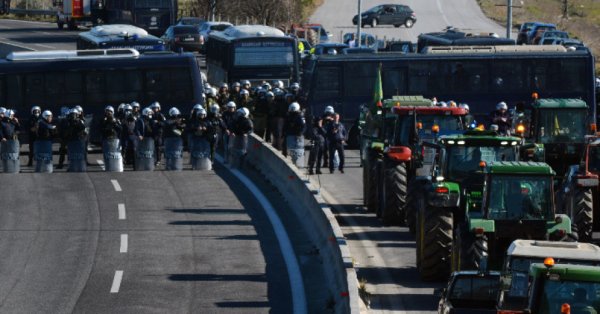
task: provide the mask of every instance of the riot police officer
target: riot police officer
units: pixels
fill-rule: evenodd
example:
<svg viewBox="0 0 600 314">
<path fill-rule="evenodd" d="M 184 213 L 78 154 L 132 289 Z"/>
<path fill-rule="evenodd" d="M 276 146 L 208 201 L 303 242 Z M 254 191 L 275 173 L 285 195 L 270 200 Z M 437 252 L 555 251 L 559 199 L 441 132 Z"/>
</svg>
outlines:
<svg viewBox="0 0 600 314">
<path fill-rule="evenodd" d="M 143 108 L 140 118 L 136 119 L 135 122 L 134 135 L 138 144 L 136 147 L 135 156 L 135 170 L 146 170 L 153 171 L 155 166 L 154 161 L 154 155 L 155 135 L 154 133 L 156 129 L 153 124 L 156 123 L 152 120 L 153 112 L 151 108 Z"/>
<path fill-rule="evenodd" d="M 321 162 L 325 148 L 325 138 L 326 134 L 323 125 L 323 118 L 319 116 L 315 116 L 312 123 L 312 126 L 309 133 L 312 144 L 309 156 L 308 166 L 309 170 L 309 175 L 313 175 L 313 170 L 316 165 L 316 174 L 321 174 Z"/>
<path fill-rule="evenodd" d="M 62 131 L 63 140 L 66 144 L 69 161 L 68 171 L 77 172 L 81 172 L 86 171 L 86 167 L 87 163 L 85 159 L 85 155 L 87 148 L 86 142 L 87 140 L 87 132 L 85 122 L 81 117 L 82 112 L 75 106 L 70 112 L 66 120 L 66 129 Z"/>
<path fill-rule="evenodd" d="M 182 170 L 183 166 L 182 164 L 183 142 L 182 136 L 185 129 L 185 123 L 178 108 L 172 107 L 169 111 L 169 118 L 162 123 L 163 135 L 165 148 L 166 170 Z"/>
<path fill-rule="evenodd" d="M 122 127 L 120 122 L 114 115 L 114 108 L 111 106 L 107 106 L 105 109 L 105 114 L 103 119 L 100 124 L 101 135 L 103 140 L 118 139 L 121 133 Z"/>
<path fill-rule="evenodd" d="M 296 102 L 294 102 L 289 105 L 288 114 L 285 120 L 283 130 L 285 136 L 288 155 L 291 157 L 293 163 L 299 168 L 304 167 L 304 136 L 303 136 L 306 126 L 304 117 L 300 109 L 300 105 Z"/>
<path fill-rule="evenodd" d="M 36 168 L 36 172 L 53 172 L 52 159 L 52 141 L 57 135 L 58 131 L 56 125 L 53 124 L 53 115 L 51 111 L 47 110 L 42 113 L 42 119 L 40 119 L 37 131 L 36 142 L 34 143 L 35 149 Z"/>
<path fill-rule="evenodd" d="M 152 117 L 153 125 L 155 129 L 153 134 L 155 142 L 155 162 L 157 166 L 160 164 L 162 148 L 163 146 L 163 124 L 166 120 L 165 116 L 161 113 L 161 107 L 159 102 L 155 101 L 149 106 L 153 111 Z"/>
<path fill-rule="evenodd" d="M 0 122 L 0 134 L 1 158 L 4 172 L 11 173 L 16 173 L 20 171 L 20 162 L 19 160 L 20 146 L 18 138 L 18 134 L 20 130 L 20 124 L 18 119 L 14 115 L 14 111 L 10 109 L 6 111 L 5 115 Z"/>
<path fill-rule="evenodd" d="M 29 146 L 28 157 L 28 161 L 27 166 L 31 167 L 33 165 L 34 153 L 34 143 L 36 139 L 38 126 L 39 121 L 41 113 L 41 108 L 38 106 L 33 106 L 31 109 L 31 114 L 28 121 L 27 125 L 28 129 L 28 142 Z"/>
</svg>

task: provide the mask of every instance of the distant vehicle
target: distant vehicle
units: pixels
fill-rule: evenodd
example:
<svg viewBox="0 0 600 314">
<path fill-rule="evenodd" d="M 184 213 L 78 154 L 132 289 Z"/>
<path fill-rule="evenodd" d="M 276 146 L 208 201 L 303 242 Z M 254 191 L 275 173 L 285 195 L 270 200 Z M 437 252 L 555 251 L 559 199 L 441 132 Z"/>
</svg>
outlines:
<svg viewBox="0 0 600 314">
<path fill-rule="evenodd" d="M 178 10 L 177 1 L 165 0 L 138 0 L 134 1 L 112 0 L 93 0 L 100 5 L 104 4 L 103 16 L 102 17 L 103 23 L 112 23 L 131 24 L 143 28 L 153 35 L 157 36 L 161 36 L 170 25 L 174 24 L 176 19 Z"/>
<path fill-rule="evenodd" d="M 498 294 L 500 290 L 500 273 L 495 271 L 483 273 L 476 271 L 461 271 L 452 273 L 447 286 L 441 293 L 441 298 L 438 305 L 438 313 L 442 314 L 459 313 L 476 313 L 480 314 L 491 313 L 497 313 L 496 306 Z"/>
<path fill-rule="evenodd" d="M 360 47 L 378 49 L 379 45 L 379 43 L 376 37 L 370 34 L 366 33 L 361 33 L 361 36 Z M 350 42 L 354 40 L 355 34 L 356 33 L 346 33 L 342 36 L 343 38 L 343 43 L 350 45 Z M 350 47 L 356 47 L 356 43 L 355 42 L 355 46 Z"/>
<path fill-rule="evenodd" d="M 310 42 L 313 46 L 319 43 L 323 43 L 330 42 L 332 34 L 324 29 L 324 27 L 320 24 L 310 23 L 312 24 L 293 24 L 291 28 L 291 33 L 298 38 L 303 38 Z"/>
<path fill-rule="evenodd" d="M 552 44 L 555 39 L 568 39 L 569 37 L 568 33 L 563 31 L 546 31 L 541 34 L 539 41 L 539 44 L 542 45 L 548 44 Z"/>
<path fill-rule="evenodd" d="M 312 50 L 312 55 L 331 54 L 341 54 L 343 51 L 343 49 L 349 48 L 349 45 L 342 43 L 321 43 L 323 44 L 318 44 L 313 47 Z"/>
<path fill-rule="evenodd" d="M 171 53 L 141 54 L 132 49 L 113 49 L 109 50 L 14 52 L 0 61 L 0 106 L 15 108 L 20 120 L 26 121 L 31 106 L 37 105 L 54 112 L 60 112 L 61 107 L 71 107 L 82 104 L 87 115 L 93 119 L 102 117 L 106 105 L 117 106 L 121 103 L 128 103 L 134 100 L 145 106 L 155 101 L 166 107 L 176 106 L 185 113 L 197 103 L 202 103 L 203 84 L 196 58 L 190 53 L 178 54 Z M 100 142 L 99 134 L 91 133 L 92 141 Z"/>
<path fill-rule="evenodd" d="M 436 32 L 421 34 L 418 36 L 417 51 L 420 52 L 427 47 L 434 46 L 490 46 L 515 45 L 515 41 L 511 39 L 500 37 L 495 33 L 486 32 L 476 33 L 467 33 L 455 28 L 449 27 L 443 32 Z"/>
<path fill-rule="evenodd" d="M 389 41 L 385 43 L 384 43 L 383 47 L 380 47 L 380 51 L 400 52 L 409 53 L 413 53 L 417 52 L 417 45 L 413 43 L 410 41 Z"/>
<path fill-rule="evenodd" d="M 196 26 L 188 25 L 190 26 L 178 25 L 170 26 L 165 33 L 161 38 L 166 44 L 169 49 L 176 52 L 182 49 L 185 51 L 195 51 L 200 52 L 203 46 L 200 36 L 199 30 Z"/>
<path fill-rule="evenodd" d="M 525 22 L 520 27 L 517 39 L 517 45 L 520 45 L 528 43 L 527 42 L 527 34 L 531 29 L 532 25 L 533 27 L 534 22 Z"/>
<path fill-rule="evenodd" d="M 208 41 L 210 33 L 214 31 L 223 31 L 232 26 L 234 25 L 228 22 L 216 22 L 210 21 L 202 24 L 200 28 L 200 40 L 203 45 L 205 45 Z"/>
<path fill-rule="evenodd" d="M 411 28 L 417 20 L 415 12 L 407 5 L 389 4 L 382 4 L 374 7 L 366 11 L 361 13 L 361 26 L 369 25 L 374 28 L 378 25 L 394 25 L 395 27 L 406 26 L 407 28 Z M 356 14 L 352 21 L 354 25 L 358 25 L 358 17 Z"/>
<path fill-rule="evenodd" d="M 143 29 L 131 25 L 115 24 L 108 25 L 96 26 L 89 31 L 80 33 L 77 39 L 77 50 L 97 49 L 120 48 L 132 48 L 142 53 L 149 51 L 165 51 L 165 42 L 159 38 L 149 34 Z"/>
<path fill-rule="evenodd" d="M 254 85 L 267 81 L 282 80 L 286 86 L 293 82 L 299 82 L 299 72 L 300 56 L 296 39 L 291 36 L 285 35 L 280 29 L 262 25 L 241 25 L 230 27 L 223 31 L 212 32 L 206 46 L 206 61 L 209 84 L 218 85 L 224 82 L 228 83 L 239 82 L 243 80 L 248 80 Z"/>
<path fill-rule="evenodd" d="M 199 27 L 204 23 L 206 22 L 206 20 L 202 18 L 198 17 L 182 17 L 177 21 L 176 25 L 194 26 Z"/>
<path fill-rule="evenodd" d="M 542 34 L 547 31 L 555 31 L 556 29 L 556 25 L 552 24 L 536 22 L 535 22 L 531 25 L 531 29 L 527 32 L 527 44 L 538 44 L 540 39 L 541 39 Z"/>
<path fill-rule="evenodd" d="M 585 47 L 585 45 L 580 40 L 574 39 L 568 38 L 570 39 L 555 39 L 552 44 L 555 45 L 561 45 L 567 48 L 572 47 L 578 48 L 579 47 Z"/>
</svg>

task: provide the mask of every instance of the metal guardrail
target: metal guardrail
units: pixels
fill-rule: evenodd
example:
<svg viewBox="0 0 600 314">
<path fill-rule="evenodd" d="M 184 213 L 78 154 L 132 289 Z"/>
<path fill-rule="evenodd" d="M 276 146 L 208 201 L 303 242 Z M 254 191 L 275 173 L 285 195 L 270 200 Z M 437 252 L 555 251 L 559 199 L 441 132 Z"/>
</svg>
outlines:
<svg viewBox="0 0 600 314">
<path fill-rule="evenodd" d="M 51 15 L 56 15 L 56 11 L 52 10 L 42 10 L 26 9 L 10 8 L 8 12 L 14 14 L 33 15 L 48 15 L 53 16 Z"/>
</svg>

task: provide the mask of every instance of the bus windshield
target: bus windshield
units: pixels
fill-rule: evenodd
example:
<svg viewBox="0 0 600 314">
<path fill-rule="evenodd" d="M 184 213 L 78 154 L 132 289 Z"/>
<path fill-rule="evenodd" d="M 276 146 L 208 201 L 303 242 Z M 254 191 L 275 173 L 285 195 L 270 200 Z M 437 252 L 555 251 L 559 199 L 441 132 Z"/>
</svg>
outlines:
<svg viewBox="0 0 600 314">
<path fill-rule="evenodd" d="M 258 41 L 244 41 L 235 44 L 234 59 L 234 66 L 292 66 L 294 63 L 294 56 L 295 50 L 291 42 L 256 40 Z"/>
<path fill-rule="evenodd" d="M 553 280 L 551 278 L 545 281 L 539 307 L 539 314 L 560 314 L 562 305 L 566 303 L 570 305 L 571 313 L 598 313 L 600 310 L 600 283 L 581 281 Z"/>
<path fill-rule="evenodd" d="M 539 127 L 540 141 L 543 143 L 567 142 L 582 141 L 584 138 L 586 126 L 586 121 L 588 114 L 586 109 L 544 109 L 540 111 L 540 120 Z"/>
<path fill-rule="evenodd" d="M 548 176 L 532 176 L 494 175 L 491 181 L 489 199 L 488 203 L 490 219 L 507 219 L 511 220 L 526 219 L 545 219 L 553 217 L 551 205 L 551 193 L 552 179 Z"/>
</svg>

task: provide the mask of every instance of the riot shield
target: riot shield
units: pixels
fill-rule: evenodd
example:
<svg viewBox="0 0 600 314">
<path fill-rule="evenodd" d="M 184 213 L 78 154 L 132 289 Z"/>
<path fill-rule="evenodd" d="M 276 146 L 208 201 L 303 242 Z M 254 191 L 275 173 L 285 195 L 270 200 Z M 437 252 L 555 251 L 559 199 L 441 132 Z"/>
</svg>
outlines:
<svg viewBox="0 0 600 314">
<path fill-rule="evenodd" d="M 287 136 L 286 139 L 287 150 L 287 154 L 291 157 L 292 162 L 299 168 L 304 168 L 305 164 L 305 160 L 304 155 L 305 151 L 304 142 L 304 136 Z"/>
<path fill-rule="evenodd" d="M 7 140 L 6 142 L 2 142 L 0 150 L 1 152 L 1 156 L 3 168 L 5 173 L 18 173 L 20 170 L 20 162 L 19 158 L 20 148 L 20 144 L 18 140 Z"/>
<path fill-rule="evenodd" d="M 210 145 L 208 141 L 204 138 L 200 137 L 193 137 L 191 141 L 193 150 L 191 152 L 191 162 L 193 170 L 212 170 L 212 163 L 210 157 Z"/>
<path fill-rule="evenodd" d="M 183 169 L 183 143 L 182 138 L 178 137 L 168 137 L 164 139 L 166 170 L 172 170 L 179 171 Z"/>
<path fill-rule="evenodd" d="M 230 153 L 231 157 L 230 159 L 230 163 L 233 167 L 240 168 L 243 163 L 243 159 L 246 154 L 247 150 L 248 140 L 248 135 L 237 135 L 230 138 Z"/>
<path fill-rule="evenodd" d="M 34 148 L 36 165 L 35 172 L 53 173 L 52 154 L 52 141 L 48 140 L 38 140 L 34 142 Z"/>
<path fill-rule="evenodd" d="M 135 171 L 153 171 L 155 167 L 154 155 L 155 145 L 154 139 L 150 137 L 144 137 L 138 144 L 137 149 L 135 155 Z"/>
<path fill-rule="evenodd" d="M 87 166 L 85 158 L 86 148 L 86 144 L 85 140 L 72 140 L 67 143 L 68 167 L 67 171 L 72 172 L 83 172 L 87 171 Z"/>
<path fill-rule="evenodd" d="M 105 167 L 105 171 L 110 172 L 123 172 L 123 157 L 122 159 L 120 140 L 118 139 L 108 139 L 103 141 L 103 152 Z"/>
</svg>

